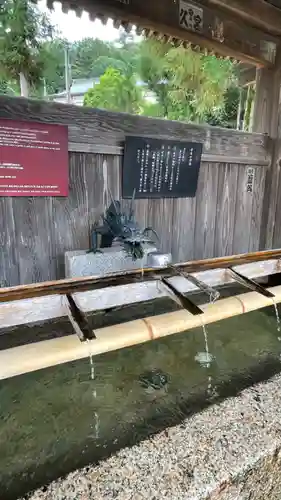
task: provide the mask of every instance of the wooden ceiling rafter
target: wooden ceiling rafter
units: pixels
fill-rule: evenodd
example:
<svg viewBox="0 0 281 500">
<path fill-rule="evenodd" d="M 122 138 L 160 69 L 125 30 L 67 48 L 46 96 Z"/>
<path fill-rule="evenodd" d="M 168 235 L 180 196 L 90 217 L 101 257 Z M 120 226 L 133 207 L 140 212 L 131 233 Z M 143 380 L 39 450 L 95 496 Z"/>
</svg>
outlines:
<svg viewBox="0 0 281 500">
<path fill-rule="evenodd" d="M 272 4 L 264 0 L 208 0 L 209 4 L 215 7 L 224 8 L 226 11 L 230 11 L 239 16 L 252 25 L 259 27 L 274 35 L 281 35 L 281 10 Z"/>
<path fill-rule="evenodd" d="M 243 87 L 246 87 L 255 83 L 256 81 L 256 67 L 252 66 L 242 65 L 240 65 L 239 71 L 238 82 L 239 80 L 239 85 Z"/>
</svg>

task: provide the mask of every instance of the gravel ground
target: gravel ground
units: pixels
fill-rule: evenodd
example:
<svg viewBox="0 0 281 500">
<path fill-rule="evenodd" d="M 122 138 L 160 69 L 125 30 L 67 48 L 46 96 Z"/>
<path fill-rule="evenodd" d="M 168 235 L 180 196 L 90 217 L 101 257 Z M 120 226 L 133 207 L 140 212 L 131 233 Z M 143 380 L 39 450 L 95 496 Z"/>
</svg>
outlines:
<svg viewBox="0 0 281 500">
<path fill-rule="evenodd" d="M 187 419 L 182 424 L 169 429 L 138 445 L 123 450 L 97 466 L 90 466 L 69 475 L 32 494 L 29 500 L 100 500 L 104 499 L 131 500 L 153 499 L 184 500 L 215 499 L 226 500 L 281 499 L 280 477 L 281 421 L 281 376 L 277 376 L 264 383 L 260 384 L 244 391 L 238 397 L 227 400 Z M 266 466 L 266 476 L 259 480 Z M 252 486 L 259 483 L 259 487 Z"/>
</svg>

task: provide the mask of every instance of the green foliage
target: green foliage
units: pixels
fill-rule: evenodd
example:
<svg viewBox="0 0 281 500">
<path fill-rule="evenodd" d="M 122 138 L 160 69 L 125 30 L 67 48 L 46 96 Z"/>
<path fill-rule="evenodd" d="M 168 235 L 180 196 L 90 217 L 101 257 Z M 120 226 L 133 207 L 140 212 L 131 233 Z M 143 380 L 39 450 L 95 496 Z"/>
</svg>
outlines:
<svg viewBox="0 0 281 500">
<path fill-rule="evenodd" d="M 235 127 L 239 94 L 235 78 L 234 66 L 230 61 L 222 60 L 186 49 L 162 43 L 156 40 L 146 40 L 136 43 L 133 37 L 123 32 L 116 42 L 104 42 L 97 39 L 87 38 L 69 45 L 72 78 L 100 78 L 100 83 L 90 90 L 85 97 L 85 105 L 152 116 L 184 121 L 206 122 L 215 125 Z M 31 0 L 2 0 L 1 7 L 0 36 L 0 49 L 3 56 L 0 65 L 0 93 L 18 93 L 19 74 L 24 73 L 29 81 L 34 85 L 33 95 L 43 96 L 43 79 L 49 95 L 64 90 L 65 83 L 64 52 L 66 41 L 57 37 L 51 38 L 53 30 L 46 16 L 41 15 Z M 142 89 L 136 85 L 137 78 L 143 80 L 147 89 L 155 96 L 156 103 L 145 100 L 142 96 Z M 250 107 L 247 115 L 250 121 Z"/>
<path fill-rule="evenodd" d="M 64 54 L 65 47 L 66 41 L 59 38 L 53 40 L 47 41 L 41 45 L 39 56 L 40 59 L 43 63 L 43 67 L 42 78 L 44 78 L 46 83 L 47 93 L 50 94 L 54 94 L 65 89 L 65 77 Z M 42 88 L 42 81 L 41 86 Z"/>
<path fill-rule="evenodd" d="M 118 71 L 123 74 L 126 74 L 128 71 L 128 67 L 124 61 L 123 60 L 112 57 L 106 56 L 101 56 L 96 60 L 95 65 L 95 70 L 93 71 L 91 76 L 95 77 L 99 77 L 103 75 L 109 67 L 117 70 Z"/>
<path fill-rule="evenodd" d="M 141 106 L 141 95 L 140 91 L 137 87 L 134 77 L 129 75 L 123 75 L 117 70 L 113 68 L 108 68 L 104 74 L 100 79 L 100 83 L 95 85 L 94 87 L 87 92 L 84 98 L 84 106 L 102 108 L 114 111 L 121 111 L 131 113 L 138 113 Z"/>
<path fill-rule="evenodd" d="M 141 114 L 144 116 L 159 118 L 163 117 L 164 113 L 163 109 L 160 103 L 153 103 L 147 102 L 149 103 L 144 103 L 142 107 Z"/>
<path fill-rule="evenodd" d="M 38 84 L 42 75 L 44 66 L 44 62 L 40 54 L 40 49 L 42 40 L 52 36 L 52 28 L 46 15 L 41 14 L 33 2 L 26 0 L 4 0 L 1 6 L 0 41 L 0 51 L 1 55 L 0 68 L 0 76 L 10 79 L 18 80 L 19 74 L 23 74 L 30 84 Z"/>
<path fill-rule="evenodd" d="M 79 78 L 83 77 L 87 78 L 94 77 L 101 77 L 109 66 L 121 71 L 123 73 L 134 73 L 137 63 L 137 53 L 138 55 L 137 45 L 131 41 L 129 37 L 120 36 L 119 40 L 115 43 L 107 43 L 97 39 L 87 38 L 81 41 L 74 43 L 71 48 L 71 56 L 72 74 L 73 78 Z"/>
<path fill-rule="evenodd" d="M 205 121 L 209 124 L 215 126 L 219 126 L 229 128 L 236 128 L 239 98 L 239 87 L 232 85 L 226 91 L 224 95 L 224 104 L 217 110 L 207 113 L 205 117 Z"/>
<path fill-rule="evenodd" d="M 234 79 L 233 65 L 230 61 L 217 59 L 213 56 L 207 56 L 182 47 L 174 47 L 168 44 L 163 44 L 155 40 L 144 40 L 141 44 L 141 50 L 140 73 L 143 79 L 147 82 L 149 87 L 155 94 L 164 111 L 164 116 L 170 119 L 177 119 L 187 121 L 196 121 L 205 122 L 210 115 L 219 118 L 225 106 L 227 96 L 226 93 L 228 88 L 232 83 Z"/>
<path fill-rule="evenodd" d="M 126 72 L 129 74 L 138 74 L 138 69 L 140 56 L 139 51 L 139 44 L 134 41 L 134 37 L 132 35 L 125 32 L 121 32 L 117 41 L 113 44 L 116 52 L 115 55 L 116 58 L 124 63 L 126 67 Z"/>
<path fill-rule="evenodd" d="M 73 78 L 85 77 L 85 78 L 101 76 L 104 72 L 104 68 L 100 72 L 96 70 L 96 66 L 97 60 L 101 57 L 111 57 L 111 50 L 110 45 L 101 41 L 97 39 L 86 38 L 81 41 L 74 43 L 71 48 L 70 54 L 72 70 L 72 74 Z"/>
<path fill-rule="evenodd" d="M 0 79 L 0 94 L 3 94 L 12 96 L 16 96 L 20 95 L 20 90 L 19 85 L 18 85 L 13 81 L 9 81 Z"/>
<path fill-rule="evenodd" d="M 80 78 L 93 78 L 102 76 L 109 66 L 116 69 L 123 74 L 135 74 L 138 61 L 138 45 L 132 42 L 130 37 L 128 35 L 121 36 L 117 43 L 107 43 L 97 39 L 87 38 L 69 45 L 71 69 L 71 74 L 73 79 Z M 42 44 L 40 51 L 40 56 L 46 63 L 43 74 L 46 82 L 48 94 L 53 94 L 63 90 L 65 85 L 64 52 L 66 41 L 59 38 L 55 38 Z"/>
<path fill-rule="evenodd" d="M 169 103 L 168 96 L 168 88 L 167 84 L 168 78 L 168 74 L 163 64 L 168 53 L 172 46 L 168 44 L 164 44 L 154 40 L 143 40 L 140 44 L 140 52 L 139 69 L 140 77 L 147 83 L 148 87 L 156 96 L 163 110 L 165 116 L 167 116 Z"/>
</svg>

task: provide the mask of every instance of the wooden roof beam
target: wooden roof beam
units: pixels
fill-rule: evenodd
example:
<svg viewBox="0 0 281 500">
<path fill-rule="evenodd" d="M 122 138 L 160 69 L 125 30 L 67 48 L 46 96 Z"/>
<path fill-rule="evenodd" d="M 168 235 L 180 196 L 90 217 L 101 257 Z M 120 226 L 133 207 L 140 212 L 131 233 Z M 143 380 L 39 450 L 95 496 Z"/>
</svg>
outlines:
<svg viewBox="0 0 281 500">
<path fill-rule="evenodd" d="M 155 0 L 151 2 L 145 2 L 141 0 L 132 0 L 128 1 L 120 0 L 80 0 L 75 4 L 71 3 L 71 7 L 75 9 L 75 5 L 88 11 L 92 19 L 106 16 L 119 20 L 123 23 L 131 23 L 157 34 L 162 33 L 175 39 L 189 42 L 195 46 L 199 46 L 219 55 L 232 57 L 247 63 L 263 66 L 274 66 L 276 49 L 280 42 L 279 38 L 270 35 L 243 22 L 240 17 L 224 9 L 217 8 L 203 0 L 193 0 L 191 4 L 186 0 L 180 0 L 176 3 L 169 0 Z M 61 0 L 61 4 L 66 4 L 66 0 Z"/>
<path fill-rule="evenodd" d="M 240 71 L 238 79 L 239 81 L 239 85 L 243 86 L 247 86 L 255 82 L 256 80 L 256 67 L 250 67 L 252 68 L 247 68 Z"/>
<path fill-rule="evenodd" d="M 248 22 L 263 29 L 272 34 L 281 35 L 281 10 L 263 0 L 209 0 L 210 5 L 221 7 L 238 15 Z"/>
</svg>

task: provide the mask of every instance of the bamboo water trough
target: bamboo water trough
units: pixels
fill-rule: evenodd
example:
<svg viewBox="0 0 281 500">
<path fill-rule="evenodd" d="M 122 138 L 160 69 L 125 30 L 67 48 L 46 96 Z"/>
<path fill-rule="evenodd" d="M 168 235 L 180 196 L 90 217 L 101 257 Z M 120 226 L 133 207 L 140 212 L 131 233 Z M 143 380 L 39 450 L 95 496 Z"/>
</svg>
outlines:
<svg viewBox="0 0 281 500">
<path fill-rule="evenodd" d="M 94 277 L 57 281 L 0 289 L 0 330 L 18 325 L 32 324 L 68 315 L 76 334 L 24 345 L 24 337 L 21 346 L 0 350 L 0 379 L 3 379 L 76 360 L 135 345 L 178 333 L 252 311 L 281 302 L 281 285 L 269 289 L 262 286 L 252 279 L 281 272 L 281 249 L 229 257 L 183 263 L 171 267 L 158 269 L 145 269 L 143 274 L 139 271 L 134 271 L 102 277 Z M 199 307 L 199 312 L 182 309 L 152 317 L 148 317 L 94 330 L 89 329 L 86 313 L 93 310 L 119 307 L 121 302 L 123 308 L 130 303 L 160 297 L 156 284 L 159 279 L 172 283 L 175 289 L 180 289 L 180 296 L 185 297 L 185 293 L 200 289 L 208 294 L 214 291 L 214 287 L 237 282 L 254 291 L 219 300 L 214 303 L 207 302 Z"/>
</svg>

